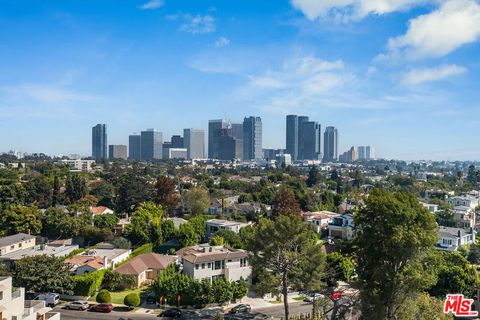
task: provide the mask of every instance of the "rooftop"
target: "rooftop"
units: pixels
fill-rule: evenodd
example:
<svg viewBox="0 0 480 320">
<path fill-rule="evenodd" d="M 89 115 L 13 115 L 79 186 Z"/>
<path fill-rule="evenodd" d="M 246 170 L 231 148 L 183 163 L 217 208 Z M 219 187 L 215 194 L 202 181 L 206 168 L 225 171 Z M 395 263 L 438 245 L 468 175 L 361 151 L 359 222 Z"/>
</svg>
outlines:
<svg viewBox="0 0 480 320">
<path fill-rule="evenodd" d="M 211 219 L 206 221 L 207 223 L 212 224 L 220 225 L 225 226 L 231 226 L 244 225 L 248 225 L 248 223 L 239 222 L 220 219 Z"/>
<path fill-rule="evenodd" d="M 137 275 L 144 271 L 149 269 L 162 270 L 166 269 L 169 265 L 176 262 L 178 256 L 169 256 L 160 254 L 152 253 L 146 253 L 138 256 L 127 262 L 115 269 L 115 271 L 124 274 L 132 274 Z"/>
<path fill-rule="evenodd" d="M 193 263 L 197 263 L 212 262 L 220 260 L 224 260 L 234 258 L 244 258 L 248 257 L 247 251 L 239 249 L 233 249 L 223 246 L 211 246 L 207 244 L 202 244 L 197 246 L 191 247 L 183 248 L 177 251 L 177 255 L 182 257 L 186 261 Z"/>
<path fill-rule="evenodd" d="M 34 236 L 23 233 L 18 233 L 20 234 L 17 234 L 1 238 L 0 239 L 0 247 L 2 247 L 12 245 L 22 241 L 33 239 L 37 238 Z"/>
<path fill-rule="evenodd" d="M 51 245 L 48 244 L 44 245 L 36 245 L 36 246 L 11 252 L 8 253 L 1 256 L 1 259 L 18 260 L 26 257 L 42 255 L 57 256 L 65 256 L 73 250 L 78 249 L 78 245 L 55 245 L 57 244 Z"/>
<path fill-rule="evenodd" d="M 114 259 L 126 253 L 132 251 L 129 249 L 104 249 L 96 248 L 98 249 L 94 249 L 88 250 L 78 255 L 79 256 L 88 256 L 93 257 L 91 256 L 105 257 L 109 259 L 110 260 Z"/>
</svg>

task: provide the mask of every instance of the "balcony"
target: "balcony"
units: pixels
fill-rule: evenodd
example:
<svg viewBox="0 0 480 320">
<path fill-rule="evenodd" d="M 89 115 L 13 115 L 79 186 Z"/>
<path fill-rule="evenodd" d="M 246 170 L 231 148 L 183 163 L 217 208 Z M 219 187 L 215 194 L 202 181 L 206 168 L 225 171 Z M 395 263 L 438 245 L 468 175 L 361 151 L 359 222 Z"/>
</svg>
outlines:
<svg viewBox="0 0 480 320">
<path fill-rule="evenodd" d="M 12 288 L 12 300 L 15 299 L 20 298 L 22 295 L 22 290 L 19 288 Z"/>
</svg>

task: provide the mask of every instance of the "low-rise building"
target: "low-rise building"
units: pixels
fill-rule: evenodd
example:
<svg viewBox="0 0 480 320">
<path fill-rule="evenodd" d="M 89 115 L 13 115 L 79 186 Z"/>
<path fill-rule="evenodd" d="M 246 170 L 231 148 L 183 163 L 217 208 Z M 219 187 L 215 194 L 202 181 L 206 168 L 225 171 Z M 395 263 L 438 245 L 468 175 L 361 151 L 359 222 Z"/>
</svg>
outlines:
<svg viewBox="0 0 480 320">
<path fill-rule="evenodd" d="M 435 204 L 431 204 L 425 203 L 422 202 L 421 204 L 427 209 L 431 212 L 434 213 L 435 213 L 439 210 L 439 206 Z"/>
<path fill-rule="evenodd" d="M 0 260 L 5 266 L 7 270 L 11 270 L 15 262 L 19 260 L 24 258 L 33 256 L 46 255 L 54 257 L 65 257 L 73 251 L 79 248 L 77 244 L 72 244 L 70 238 L 70 241 L 64 242 L 57 241 L 50 243 L 34 245 L 35 246 L 29 246 L 23 249 L 18 250 L 7 253 L 0 256 Z"/>
<path fill-rule="evenodd" d="M 131 253 L 131 249 L 97 249 L 99 248 L 85 251 L 69 259 L 66 259 L 65 262 L 70 264 L 73 266 L 70 270 L 71 273 L 77 275 L 82 275 L 86 273 L 108 268 L 114 268 L 118 264 L 124 261 L 129 257 Z"/>
<path fill-rule="evenodd" d="M 95 160 L 60 160 L 60 163 L 70 166 L 71 170 L 71 171 L 75 171 L 88 172 L 93 171 L 93 165 L 95 164 Z"/>
<path fill-rule="evenodd" d="M 252 270 L 248 260 L 248 254 L 245 250 L 228 248 L 224 246 L 212 246 L 208 244 L 203 244 L 198 246 L 183 248 L 176 252 L 180 259 L 184 273 L 197 280 L 207 279 L 213 281 L 219 278 L 223 278 L 228 281 L 237 281 L 243 279 L 249 283 Z"/>
<path fill-rule="evenodd" d="M 353 233 L 353 229 L 354 225 L 353 220 L 353 216 L 350 214 L 345 214 L 332 218 L 332 219 L 328 226 L 329 230 L 329 238 L 336 238 L 345 240 L 349 240 L 353 239 L 354 234 Z"/>
<path fill-rule="evenodd" d="M 25 292 L 24 288 L 14 288 L 12 285 L 12 277 L 0 277 L 0 319 L 17 320 L 60 320 L 60 313 L 53 312 L 51 308 L 47 307 L 44 301 L 36 300 L 34 301 L 24 300 Z"/>
<path fill-rule="evenodd" d="M 466 230 L 462 228 L 458 228 L 439 226 L 439 239 L 437 243 L 437 249 L 441 250 L 452 251 L 457 251 L 460 246 L 464 245 L 473 244 L 475 243 L 476 233 L 472 228 Z"/>
<path fill-rule="evenodd" d="M 177 262 L 178 256 L 171 256 L 153 253 L 146 253 L 138 256 L 134 258 L 123 264 L 115 269 L 115 271 L 121 274 L 128 275 L 132 275 L 135 276 L 137 288 L 147 283 L 152 283 L 156 279 L 159 274 L 165 270 L 168 266 Z"/>
<path fill-rule="evenodd" d="M 476 197 L 469 194 L 465 195 L 452 197 L 446 199 L 447 203 L 448 203 L 455 207 L 458 206 L 462 206 L 469 207 L 473 209 L 475 209 L 479 204 L 480 199 Z"/>
<path fill-rule="evenodd" d="M 111 209 L 105 206 L 97 206 L 93 207 L 90 207 L 90 213 L 95 216 L 97 215 L 110 214 L 114 214 L 114 211 Z"/>
<path fill-rule="evenodd" d="M 17 234 L 1 238 L 0 239 L 0 257 L 13 252 L 34 247 L 36 244 L 36 237 L 34 236 L 23 233 Z"/>
<path fill-rule="evenodd" d="M 211 219 L 206 221 L 206 237 L 209 238 L 216 232 L 221 230 L 225 230 L 232 231 L 236 233 L 239 233 L 240 229 L 249 225 L 248 223 L 218 219 Z"/>
</svg>

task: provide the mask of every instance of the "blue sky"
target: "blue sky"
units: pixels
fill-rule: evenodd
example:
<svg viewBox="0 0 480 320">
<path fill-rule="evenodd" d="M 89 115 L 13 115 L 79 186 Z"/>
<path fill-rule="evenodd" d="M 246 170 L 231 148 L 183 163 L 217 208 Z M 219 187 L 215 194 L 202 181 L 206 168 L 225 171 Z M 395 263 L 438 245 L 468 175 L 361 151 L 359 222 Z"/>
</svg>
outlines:
<svg viewBox="0 0 480 320">
<path fill-rule="evenodd" d="M 476 0 L 231 0 L 216 1 L 196 0 L 42 0 L 2 0 L 0 4 L 0 151 L 14 149 L 30 152 L 90 154 L 91 127 L 97 123 L 108 123 L 109 144 L 127 144 L 129 134 L 148 128 L 158 128 L 167 138 L 187 127 L 207 128 L 208 120 L 226 117 L 234 122 L 242 121 L 244 116 L 255 115 L 263 118 L 264 147 L 283 148 L 285 143 L 285 115 L 291 113 L 308 115 L 325 126 L 333 125 L 339 128 L 341 152 L 353 145 L 372 145 L 380 157 L 408 159 L 480 160 L 480 145 L 478 130 L 480 126 L 480 3 Z"/>
</svg>

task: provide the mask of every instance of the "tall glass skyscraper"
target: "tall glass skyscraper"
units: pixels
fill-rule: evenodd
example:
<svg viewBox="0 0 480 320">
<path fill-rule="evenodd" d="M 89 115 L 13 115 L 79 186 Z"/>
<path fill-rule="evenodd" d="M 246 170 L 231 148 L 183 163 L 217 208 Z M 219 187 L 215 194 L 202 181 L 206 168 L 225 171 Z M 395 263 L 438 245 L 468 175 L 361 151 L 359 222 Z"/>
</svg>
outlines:
<svg viewBox="0 0 480 320">
<path fill-rule="evenodd" d="M 309 121 L 309 117 L 307 116 L 287 115 L 286 120 L 286 152 L 291 155 L 292 160 L 321 160 L 321 126 L 317 122 Z"/>
<path fill-rule="evenodd" d="M 187 148 L 187 159 L 201 159 L 205 158 L 205 131 L 202 129 L 196 129 L 190 128 L 188 129 L 184 129 L 184 148 Z"/>
<path fill-rule="evenodd" d="M 339 159 L 338 158 L 338 131 L 335 127 L 331 126 L 327 127 L 324 134 L 324 150 L 323 161 L 328 162 Z"/>
<path fill-rule="evenodd" d="M 243 152 L 243 156 L 244 160 L 258 160 L 263 159 L 262 140 L 262 122 L 260 117 L 249 116 L 244 118 L 243 127 L 243 146 L 244 144 Z"/>
<path fill-rule="evenodd" d="M 106 124 L 96 124 L 92 129 L 92 157 L 96 160 L 107 160 L 107 131 Z"/>
<path fill-rule="evenodd" d="M 227 128 L 227 123 L 222 120 L 210 120 L 208 128 L 208 159 L 219 159 L 220 139 L 222 136 L 222 129 Z"/>
<path fill-rule="evenodd" d="M 131 160 L 141 160 L 141 135 L 137 134 L 129 135 L 129 139 L 128 158 Z"/>
<path fill-rule="evenodd" d="M 298 116 L 296 115 L 287 115 L 286 120 L 286 152 L 291 155 L 292 160 L 297 160 L 298 154 Z"/>
<path fill-rule="evenodd" d="M 157 131 L 153 129 L 149 129 L 141 132 L 141 160 L 147 160 L 151 161 L 157 159 L 162 159 L 163 145 L 163 141 L 162 132 Z"/>
</svg>

